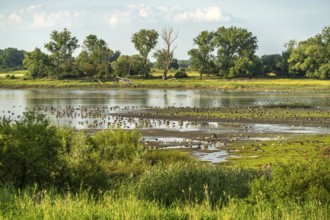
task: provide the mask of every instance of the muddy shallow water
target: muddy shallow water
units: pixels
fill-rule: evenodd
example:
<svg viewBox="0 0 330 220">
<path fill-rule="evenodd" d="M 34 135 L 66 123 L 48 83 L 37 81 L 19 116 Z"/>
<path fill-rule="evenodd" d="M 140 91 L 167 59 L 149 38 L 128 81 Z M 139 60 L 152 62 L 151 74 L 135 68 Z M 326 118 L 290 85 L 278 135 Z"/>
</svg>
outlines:
<svg viewBox="0 0 330 220">
<path fill-rule="evenodd" d="M 135 90 L 131 89 L 89 90 L 52 89 L 10 90 L 0 90 L 0 114 L 16 120 L 22 117 L 23 112 L 33 110 L 46 114 L 58 126 L 69 126 L 78 129 L 88 129 L 92 131 L 111 127 L 127 129 L 140 129 L 146 142 L 151 145 L 158 147 L 177 148 L 188 147 L 194 150 L 194 155 L 202 160 L 218 163 L 226 159 L 230 154 L 222 149 L 224 145 L 233 141 L 256 140 L 262 141 L 276 138 L 288 134 L 330 134 L 330 129 L 328 125 L 319 123 L 309 124 L 300 124 L 281 121 L 247 121 L 241 120 L 228 122 L 209 119 L 197 120 L 184 117 L 137 117 L 136 114 L 152 109 L 171 107 L 175 108 L 190 107 L 203 108 L 239 106 L 255 106 L 297 104 L 307 105 L 330 112 L 330 93 L 254 92 L 227 92 L 200 90 L 185 90 L 143 89 Z M 216 138 L 212 142 L 206 138 L 216 134 Z"/>
</svg>

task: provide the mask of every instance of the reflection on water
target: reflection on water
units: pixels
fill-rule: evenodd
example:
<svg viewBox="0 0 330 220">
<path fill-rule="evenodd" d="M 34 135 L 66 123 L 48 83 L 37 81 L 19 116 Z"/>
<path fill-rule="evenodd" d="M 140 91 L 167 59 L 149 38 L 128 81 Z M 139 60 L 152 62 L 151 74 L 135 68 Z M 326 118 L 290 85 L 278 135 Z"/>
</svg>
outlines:
<svg viewBox="0 0 330 220">
<path fill-rule="evenodd" d="M 137 107 L 144 106 L 168 107 L 172 106 L 177 107 L 210 107 L 233 106 L 244 106 L 248 105 L 253 106 L 257 105 L 260 106 L 272 104 L 288 104 L 292 103 L 299 104 L 308 104 L 312 106 L 326 107 L 330 107 L 330 93 L 303 93 L 281 92 L 227 92 L 199 90 L 173 90 L 153 89 L 135 90 L 131 89 L 91 90 L 51 89 L 15 90 L 7 89 L 5 90 L 0 90 L 0 110 L 3 111 L 13 110 L 13 106 L 21 106 L 25 108 L 32 108 L 36 106 L 71 106 L 75 107 L 80 106 L 117 106 L 121 107 L 126 106 L 133 106 Z"/>
<path fill-rule="evenodd" d="M 246 106 L 275 104 L 282 103 L 308 104 L 325 108 L 330 108 L 330 93 L 303 93 L 281 92 L 229 92 L 198 90 L 175 90 L 153 89 L 141 89 L 137 90 L 129 89 L 92 90 L 52 89 L 10 90 L 0 90 L 0 111 L 1 115 L 11 116 L 13 119 L 17 119 L 24 112 L 28 110 L 37 110 L 48 115 L 53 120 L 56 125 L 65 125 L 80 129 L 102 129 L 110 127 L 129 129 L 161 129 L 183 131 L 194 131 L 199 130 L 202 132 L 241 133 L 317 133 L 330 133 L 328 128 L 302 127 L 294 127 L 286 125 L 261 124 L 228 123 L 206 122 L 197 122 L 166 120 L 158 120 L 120 117 L 112 116 L 111 113 L 126 111 L 127 112 L 132 112 L 146 108 L 168 107 L 172 106 L 177 107 L 206 107 L 237 106 Z"/>
<path fill-rule="evenodd" d="M 247 134 L 308 133 L 330 134 L 330 128 L 302 127 L 295 127 L 287 125 L 272 124 L 199 122 L 134 118 L 120 117 L 111 114 L 118 112 L 132 112 L 143 109 L 150 108 L 177 107 L 212 107 L 235 106 L 260 106 L 282 104 L 292 104 L 308 105 L 321 108 L 330 108 L 330 93 L 256 92 L 229 92 L 198 90 L 188 90 L 138 89 L 83 90 L 71 89 L 38 89 L 18 90 L 6 89 L 0 91 L 0 116 L 9 116 L 15 120 L 20 118 L 23 112 L 30 110 L 35 110 L 46 114 L 58 126 L 66 125 L 78 129 L 104 129 L 110 127 L 128 129 L 160 129 L 180 132 L 197 131 L 202 133 L 228 134 Z M 144 137 L 147 142 L 155 139 L 168 147 L 177 148 L 187 147 L 201 149 L 194 155 L 204 161 L 222 162 L 228 155 L 220 149 L 221 143 L 213 143 L 214 145 L 200 141 L 183 139 L 176 137 Z M 202 149 L 215 150 L 217 152 L 206 152 Z"/>
</svg>

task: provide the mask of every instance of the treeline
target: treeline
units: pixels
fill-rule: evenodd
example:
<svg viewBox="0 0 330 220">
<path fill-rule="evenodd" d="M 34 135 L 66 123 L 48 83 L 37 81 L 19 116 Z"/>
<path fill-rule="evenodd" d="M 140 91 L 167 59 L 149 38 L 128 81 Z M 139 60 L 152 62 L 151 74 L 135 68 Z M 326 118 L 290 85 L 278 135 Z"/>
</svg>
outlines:
<svg viewBox="0 0 330 220">
<path fill-rule="evenodd" d="M 16 49 L 17 48 L 7 48 L 3 50 L 0 49 L 0 71 L 8 71 L 19 70 L 24 69 L 23 62 L 23 61 L 25 55 L 25 51 Z"/>
<path fill-rule="evenodd" d="M 252 33 L 245 29 L 234 27 L 225 28 L 221 27 L 215 31 L 202 31 L 194 40 L 194 44 L 197 48 L 188 51 L 192 61 L 192 67 L 200 72 L 200 79 L 205 74 L 216 74 L 224 78 L 265 76 L 272 74 L 283 77 L 305 77 L 323 79 L 330 79 L 330 27 L 325 27 L 322 32 L 314 37 L 310 38 L 305 41 L 297 42 L 291 39 L 285 46 L 286 50 L 279 54 L 265 55 L 261 57 L 256 56 L 255 52 L 258 46 L 257 39 Z"/>
<path fill-rule="evenodd" d="M 88 35 L 80 46 L 76 37 L 75 38 L 67 28 L 60 32 L 55 29 L 50 36 L 50 41 L 43 46 L 48 50 L 49 54 L 43 53 L 39 47 L 29 53 L 12 48 L 0 50 L 0 70 L 11 70 L 27 68 L 32 78 L 51 77 L 59 79 L 68 78 L 92 77 L 100 79 L 110 79 L 118 76 L 125 77 L 138 75 L 144 78 L 150 77 L 151 67 L 163 69 L 163 79 L 167 79 L 168 70 L 181 68 L 179 72 L 184 74 L 184 69 L 197 70 L 200 74 L 200 80 L 206 74 L 211 74 L 223 78 L 246 77 L 266 77 L 270 75 L 286 78 L 304 77 L 322 79 L 330 79 L 330 26 L 323 29 L 321 33 L 304 41 L 297 42 L 292 40 L 285 44 L 285 50 L 280 54 L 272 54 L 259 57 L 255 54 L 258 47 L 257 38 L 245 28 L 233 27 L 221 27 L 214 31 L 202 31 L 193 41 L 195 48 L 188 51 L 189 61 L 178 61 L 174 56 L 175 44 L 178 34 L 171 28 L 165 28 L 159 33 L 153 29 L 149 30 L 142 29 L 132 35 L 131 40 L 139 54 L 130 56 L 122 54 L 109 48 L 106 42 L 95 35 Z M 73 56 L 74 51 L 80 47 L 82 49 L 77 58 Z M 149 54 L 153 51 L 152 55 L 156 60 L 155 64 L 149 61 Z M 160 40 L 164 48 L 155 49 Z"/>
</svg>

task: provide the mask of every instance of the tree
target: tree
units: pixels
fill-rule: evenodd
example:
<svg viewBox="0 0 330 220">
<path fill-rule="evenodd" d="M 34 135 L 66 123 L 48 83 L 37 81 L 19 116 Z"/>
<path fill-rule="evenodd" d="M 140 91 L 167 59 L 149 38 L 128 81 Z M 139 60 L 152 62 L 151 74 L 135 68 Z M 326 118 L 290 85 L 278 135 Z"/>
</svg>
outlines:
<svg viewBox="0 0 330 220">
<path fill-rule="evenodd" d="M 116 61 L 112 63 L 112 67 L 114 71 L 115 76 L 124 77 L 124 76 L 128 76 L 130 75 L 131 67 L 131 61 L 130 56 L 126 55 L 121 55 Z"/>
<path fill-rule="evenodd" d="M 200 79 L 202 79 L 202 75 L 206 73 L 210 73 L 214 71 L 215 70 L 214 57 L 213 53 L 215 45 L 213 32 L 203 31 L 193 40 L 194 44 L 199 48 L 192 49 L 188 51 L 188 55 L 190 56 L 192 63 L 193 68 L 197 70 L 200 74 Z"/>
<path fill-rule="evenodd" d="M 297 46 L 293 48 L 288 61 L 289 63 L 289 71 L 292 76 L 304 76 L 312 78 L 326 79 L 330 78 L 330 32 L 330 26 L 323 28 L 322 33 L 315 36 L 304 41 L 299 42 Z"/>
<path fill-rule="evenodd" d="M 167 75 L 169 68 L 174 56 L 174 51 L 176 48 L 176 46 L 173 46 L 174 41 L 178 38 L 178 33 L 174 33 L 174 32 L 173 28 L 169 27 L 163 28 L 163 29 L 161 33 L 161 40 L 162 38 L 164 44 L 164 48 L 156 50 L 154 54 L 154 56 L 157 60 L 159 66 L 164 70 L 163 75 L 163 79 L 165 80 L 167 79 Z"/>
<path fill-rule="evenodd" d="M 48 76 L 49 72 L 49 70 L 51 67 L 51 62 L 49 56 L 41 51 L 39 48 L 35 48 L 35 50 L 31 52 L 27 52 L 23 61 L 24 66 L 27 68 L 29 73 L 32 78 L 39 78 Z"/>
<path fill-rule="evenodd" d="M 112 61 L 114 55 L 118 56 L 110 49 L 108 47 L 105 41 L 101 39 L 98 39 L 96 35 L 88 35 L 84 41 L 82 46 L 83 48 L 82 52 L 78 55 L 76 63 L 79 69 L 84 76 L 92 76 L 96 75 L 99 78 L 108 78 L 110 75 L 112 70 L 110 65 Z"/>
<path fill-rule="evenodd" d="M 130 71 L 130 75 L 140 75 L 144 78 L 148 77 L 148 75 L 150 71 L 150 67 L 149 63 L 145 63 L 145 59 L 142 56 L 138 55 L 132 55 L 131 57 L 130 55 L 130 60 L 131 66 Z"/>
<path fill-rule="evenodd" d="M 59 31 L 55 30 L 51 33 L 51 41 L 45 44 L 45 48 L 51 53 L 50 57 L 52 60 L 53 64 L 55 68 L 55 73 L 52 73 L 57 76 L 61 76 L 64 72 L 64 65 L 68 65 L 67 61 L 72 61 L 72 55 L 75 50 L 79 47 L 77 38 L 71 36 L 71 32 L 69 31 L 65 28 L 62 32 L 57 32 Z"/>
<path fill-rule="evenodd" d="M 23 69 L 23 62 L 25 51 L 16 49 L 17 48 L 7 48 L 3 50 L 0 50 L 0 70 L 14 70 Z"/>
<path fill-rule="evenodd" d="M 144 63 L 147 64 L 148 62 L 148 56 L 151 50 L 154 49 L 157 44 L 158 40 L 158 36 L 159 36 L 158 32 L 152 29 L 150 30 L 143 29 L 133 34 L 131 40 L 135 47 L 139 52 L 140 54 L 144 59 Z"/>
<path fill-rule="evenodd" d="M 290 57 L 292 53 L 294 48 L 296 47 L 297 43 L 296 41 L 291 39 L 286 44 L 285 42 L 284 46 L 286 49 L 286 50 L 282 52 L 283 67 L 284 75 L 288 76 L 290 75 L 289 60 Z"/>
<path fill-rule="evenodd" d="M 226 28 L 220 26 L 214 34 L 214 43 L 217 50 L 217 64 L 219 67 L 220 72 L 220 76 L 227 78 L 227 77 L 248 76 L 252 75 L 251 69 L 252 70 L 250 61 L 254 59 L 253 58 L 257 48 L 257 38 L 245 29 L 241 28 L 233 27 Z M 244 70 L 239 70 L 239 68 L 244 68 Z"/>
<path fill-rule="evenodd" d="M 263 69 L 266 74 L 269 73 L 274 73 L 277 75 L 284 75 L 285 71 L 285 64 L 283 58 L 281 54 L 271 54 L 269 55 L 263 55 L 261 58 Z"/>
</svg>

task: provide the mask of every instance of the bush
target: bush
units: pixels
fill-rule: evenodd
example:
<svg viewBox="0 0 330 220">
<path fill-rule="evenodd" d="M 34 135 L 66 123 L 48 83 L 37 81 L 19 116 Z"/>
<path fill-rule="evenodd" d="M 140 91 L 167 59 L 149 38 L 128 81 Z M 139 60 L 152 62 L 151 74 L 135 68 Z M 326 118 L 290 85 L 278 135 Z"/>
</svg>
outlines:
<svg viewBox="0 0 330 220">
<path fill-rule="evenodd" d="M 5 77 L 7 78 L 5 79 L 16 79 L 16 76 L 13 74 L 9 75 L 11 74 L 7 74 Z"/>
<path fill-rule="evenodd" d="M 177 70 L 174 76 L 176 79 L 181 78 L 187 78 L 188 76 L 186 73 L 184 68 L 181 68 Z"/>
<path fill-rule="evenodd" d="M 66 163 L 65 175 L 61 181 L 61 184 L 67 184 L 71 189 L 76 190 L 82 188 L 88 188 L 92 191 L 95 191 L 108 189 L 122 180 L 122 178 L 126 178 L 134 172 L 140 172 L 139 168 L 136 169 L 126 164 L 130 163 L 140 155 L 142 151 L 142 147 L 139 142 L 140 140 L 140 134 L 135 131 L 117 130 L 113 130 L 111 129 L 99 131 L 92 135 L 83 131 L 75 132 L 71 129 L 66 129 L 62 128 L 58 130 L 58 135 L 64 149 L 63 159 Z M 127 167 L 131 167 L 129 171 Z"/>
<path fill-rule="evenodd" d="M 327 159 L 316 159 L 308 162 L 300 162 L 284 165 L 278 165 L 273 168 L 271 175 L 267 177 L 265 176 L 259 179 L 254 180 L 251 184 L 252 195 L 252 199 L 262 198 L 278 204 L 282 203 L 285 201 L 300 203 L 301 202 L 311 201 L 330 202 L 330 161 Z"/>
<path fill-rule="evenodd" d="M 196 164 L 179 163 L 170 165 L 167 167 L 159 166 L 144 173 L 141 177 L 135 190 L 139 198 L 171 205 L 175 202 L 207 202 L 213 205 L 223 201 L 225 203 L 228 198 L 233 197 L 243 198 L 248 196 L 250 191 L 249 189 L 248 182 L 255 177 L 256 172 L 247 170 L 221 169 L 206 165 Z"/>
<path fill-rule="evenodd" d="M 11 122 L 10 118 L 2 117 L 0 120 L 0 182 L 13 184 L 16 187 L 22 188 L 27 185 L 36 183 L 40 185 L 53 184 L 59 175 L 59 171 L 62 165 L 59 155 L 61 144 L 56 135 L 56 127 L 50 124 L 49 120 L 46 119 L 45 116 L 36 114 L 31 112 L 26 112 L 20 121 Z"/>
<path fill-rule="evenodd" d="M 93 140 L 95 144 L 96 148 L 101 159 L 106 160 L 118 160 L 120 161 L 127 160 L 131 161 L 132 160 L 141 153 L 142 149 L 142 145 L 140 143 L 140 134 L 135 131 L 117 130 L 107 129 L 109 130 L 103 130 L 98 132 L 93 136 Z"/>
</svg>

